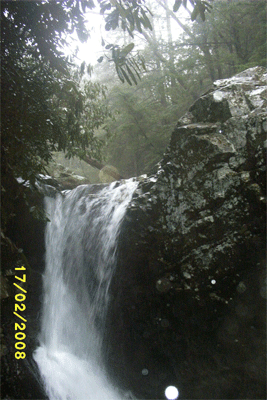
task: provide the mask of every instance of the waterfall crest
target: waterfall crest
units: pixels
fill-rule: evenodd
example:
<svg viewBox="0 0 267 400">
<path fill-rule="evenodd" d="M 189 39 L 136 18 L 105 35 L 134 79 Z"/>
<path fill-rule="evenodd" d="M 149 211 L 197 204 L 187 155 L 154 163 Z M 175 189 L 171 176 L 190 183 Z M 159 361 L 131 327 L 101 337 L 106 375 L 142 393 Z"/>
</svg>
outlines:
<svg viewBox="0 0 267 400">
<path fill-rule="evenodd" d="M 40 345 L 34 353 L 34 358 L 37 363 L 44 382 L 45 388 L 50 400 L 118 400 L 122 398 L 116 389 L 112 387 L 105 376 L 101 354 L 102 340 L 109 297 L 109 287 L 116 262 L 117 239 L 123 217 L 138 183 L 131 179 L 120 184 L 116 181 L 94 194 L 95 186 L 80 186 L 73 190 L 60 194 L 55 198 L 45 198 L 46 209 L 50 219 L 46 229 L 46 268 L 44 276 L 44 290 L 43 309 L 40 338 Z"/>
</svg>

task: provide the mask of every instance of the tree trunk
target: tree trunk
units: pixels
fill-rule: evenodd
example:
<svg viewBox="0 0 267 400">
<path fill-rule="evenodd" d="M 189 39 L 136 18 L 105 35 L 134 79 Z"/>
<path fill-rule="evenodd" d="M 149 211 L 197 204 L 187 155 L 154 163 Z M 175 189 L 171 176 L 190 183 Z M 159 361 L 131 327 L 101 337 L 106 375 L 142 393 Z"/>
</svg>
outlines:
<svg viewBox="0 0 267 400">
<path fill-rule="evenodd" d="M 105 164 L 103 164 L 96 160 L 88 157 L 89 156 L 84 156 L 83 159 L 87 164 L 91 165 L 91 166 L 100 170 L 105 167 Z M 108 169 L 104 172 L 107 174 L 111 176 L 117 180 L 119 180 L 124 179 L 124 177 L 114 171 L 110 169 Z"/>
</svg>

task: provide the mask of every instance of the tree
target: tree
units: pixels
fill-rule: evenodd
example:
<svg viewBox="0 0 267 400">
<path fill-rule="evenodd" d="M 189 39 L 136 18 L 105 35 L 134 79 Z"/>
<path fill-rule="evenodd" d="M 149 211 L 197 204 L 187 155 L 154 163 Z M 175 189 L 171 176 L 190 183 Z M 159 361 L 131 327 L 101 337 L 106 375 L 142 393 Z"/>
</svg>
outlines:
<svg viewBox="0 0 267 400">
<path fill-rule="evenodd" d="M 67 156 L 92 157 L 100 158 L 101 141 L 94 136 L 94 130 L 100 126 L 109 114 L 103 102 L 105 91 L 103 85 L 89 82 L 82 86 L 79 74 L 74 73 L 73 66 L 62 52 L 62 47 L 65 43 L 65 36 L 75 30 L 80 40 L 85 42 L 89 33 L 85 27 L 84 11 L 94 6 L 92 1 L 69 0 L 61 2 L 15 2 L 7 1 L 1 3 L 1 23 L 2 117 L 2 146 L 1 150 L 2 174 L 2 238 L 8 246 L 10 242 L 6 236 L 6 232 L 8 225 L 16 215 L 14 201 L 22 192 L 27 203 L 22 183 L 28 180 L 33 188 L 39 175 L 46 173 L 46 166 L 51 159 L 53 151 L 64 150 Z M 81 65 L 80 76 L 84 71 L 86 65 Z M 31 208 L 35 213 L 37 208 Z M 21 178 L 20 184 L 16 179 Z M 44 215 L 40 209 L 39 214 Z"/>
<path fill-rule="evenodd" d="M 95 7 L 93 0 L 35 1 L 1 1 L 1 10 L 2 128 L 2 221 L 3 237 L 5 237 L 7 223 L 14 217 L 15 211 L 12 199 L 23 191 L 22 183 L 18 183 L 17 178 L 23 178 L 21 182 L 29 181 L 33 188 L 39 175 L 46 172 L 46 166 L 51 159 L 53 151 L 63 150 L 69 158 L 77 154 L 81 158 L 100 157 L 101 142 L 94 135 L 94 130 L 103 124 L 108 112 L 102 101 L 105 96 L 105 90 L 102 85 L 90 83 L 83 86 L 73 71 L 73 66 L 61 50 L 66 43 L 66 36 L 75 31 L 82 42 L 87 40 L 89 32 L 85 25 L 85 11 Z M 120 27 L 132 37 L 135 31 L 142 32 L 146 29 L 151 30 L 150 14 L 143 0 L 97 0 L 106 22 L 106 30 L 113 30 Z M 144 67 L 144 59 L 133 59 L 131 55 L 133 44 L 128 44 L 122 48 L 115 45 L 107 45 L 106 50 L 110 52 L 109 61 L 114 62 L 119 78 L 131 84 L 136 83 L 140 76 L 140 69 Z M 208 3 L 201 0 L 189 1 L 200 10 L 200 4 Z M 85 67 L 83 63 L 80 72 L 85 72 Z M 175 1 L 175 8 L 178 9 L 180 4 Z"/>
<path fill-rule="evenodd" d="M 247 68 L 258 65 L 266 66 L 266 2 L 263 0 L 252 1 L 248 0 L 240 1 L 226 1 L 228 2 L 214 1 L 212 13 L 208 14 L 205 23 L 198 21 L 193 26 L 190 31 L 190 35 L 185 31 L 182 44 L 177 43 L 176 47 L 180 54 L 178 65 L 183 71 L 190 71 L 187 75 L 188 78 L 193 79 L 203 83 L 203 87 L 207 86 L 208 82 L 231 76 Z M 257 20 L 257 30 L 255 30 L 254 23 Z M 205 47 L 208 51 L 203 51 Z"/>
<path fill-rule="evenodd" d="M 177 121 L 193 100 L 180 84 L 177 88 L 172 88 L 170 74 L 170 62 L 163 62 L 155 57 L 154 48 L 165 56 L 169 50 L 168 42 L 164 44 L 161 40 L 154 40 L 152 46 L 148 43 L 142 53 L 146 61 L 146 70 L 137 86 L 123 85 L 120 81 L 107 74 L 108 67 L 107 62 L 100 65 L 95 70 L 96 77 L 104 81 L 108 88 L 106 100 L 114 117 L 109 123 L 110 135 L 104 148 L 104 152 L 107 162 L 117 167 L 123 176 L 127 177 L 140 175 L 142 173 L 149 173 L 162 156 L 170 138 L 171 133 Z M 173 78 L 179 77 L 177 71 Z"/>
<path fill-rule="evenodd" d="M 265 65 L 265 54 L 262 50 L 265 42 L 265 2 L 237 1 L 227 3 L 219 1 L 214 2 L 212 12 L 207 14 L 204 23 L 199 15 L 194 23 L 189 21 L 181 23 L 184 33 L 174 40 L 173 32 L 163 35 L 162 31 L 169 32 L 169 20 L 173 21 L 172 28 L 181 20 L 173 13 L 166 0 L 158 0 L 148 5 L 154 16 L 152 21 L 153 31 L 144 31 L 141 36 L 146 47 L 141 51 L 139 44 L 139 51 L 146 61 L 146 71 L 142 74 L 142 78 L 137 87 L 124 86 L 110 75 L 104 81 L 108 88 L 107 100 L 116 118 L 109 125 L 113 134 L 107 142 L 105 149 L 107 161 L 117 167 L 125 177 L 132 176 L 141 173 L 149 173 L 155 163 L 159 161 L 168 142 L 172 131 L 178 119 L 199 96 L 210 88 L 213 80 L 228 77 L 250 66 Z M 96 75 L 102 82 L 108 69 L 106 61 L 95 70 Z M 243 60 L 238 55 L 235 49 L 238 44 L 241 49 L 247 49 L 248 64 L 243 65 Z M 232 21 L 233 17 L 238 41 L 231 35 Z M 257 32 L 253 31 L 253 22 L 256 18 L 258 22 Z"/>
</svg>

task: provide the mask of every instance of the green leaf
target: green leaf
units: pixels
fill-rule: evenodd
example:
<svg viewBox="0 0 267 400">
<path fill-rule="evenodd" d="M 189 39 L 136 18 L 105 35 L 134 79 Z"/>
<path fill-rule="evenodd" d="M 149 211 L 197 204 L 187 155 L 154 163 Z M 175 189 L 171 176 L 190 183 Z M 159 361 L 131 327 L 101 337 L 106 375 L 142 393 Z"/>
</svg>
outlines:
<svg viewBox="0 0 267 400">
<path fill-rule="evenodd" d="M 125 19 L 127 16 L 127 11 L 119 4 L 117 4 L 118 9 L 121 16 L 121 17 Z"/>
<path fill-rule="evenodd" d="M 133 39 L 134 37 L 134 36 L 131 30 L 127 27 L 126 28 L 126 29 L 129 34 Z"/>
<path fill-rule="evenodd" d="M 120 69 L 124 77 L 128 83 L 128 84 L 132 86 L 132 83 L 129 77 L 125 71 L 124 71 L 122 67 L 120 67 Z"/>
<path fill-rule="evenodd" d="M 92 76 L 91 75 L 93 70 L 93 67 L 89 64 L 87 67 L 87 71 L 88 75 Z"/>
<path fill-rule="evenodd" d="M 83 61 L 80 68 L 80 73 L 83 74 L 84 74 L 85 69 L 85 65 L 86 65 L 85 61 Z"/>
<path fill-rule="evenodd" d="M 177 12 L 180 7 L 182 3 L 182 0 L 176 0 L 174 5 L 173 8 L 173 12 Z"/>
<path fill-rule="evenodd" d="M 93 0 L 89 0 L 87 1 L 81 1 L 81 6 L 84 13 L 85 13 L 87 8 L 91 9 L 95 8 L 95 4 L 94 4 Z"/>
<path fill-rule="evenodd" d="M 200 14 L 202 21 L 205 21 L 205 10 L 206 10 L 205 6 L 201 0 L 198 4 L 198 6 Z"/>
<path fill-rule="evenodd" d="M 196 4 L 193 11 L 191 15 L 191 19 L 192 21 L 196 20 L 197 17 L 199 13 L 199 9 L 198 4 Z"/>
<path fill-rule="evenodd" d="M 116 64 L 116 70 L 118 76 L 122 83 L 126 82 L 125 81 L 122 73 L 121 72 L 120 68 L 119 66 L 118 68 Z"/>
<path fill-rule="evenodd" d="M 205 11 L 201 9 L 200 10 L 200 15 L 203 22 L 205 21 Z"/>
<path fill-rule="evenodd" d="M 100 14 L 103 15 L 104 15 L 104 14 L 106 10 L 110 10 L 111 8 L 111 4 L 101 4 L 100 7 L 101 7 Z"/>
<path fill-rule="evenodd" d="M 139 60 L 142 66 L 142 67 L 146 72 L 145 60 L 143 56 L 139 56 Z"/>
<path fill-rule="evenodd" d="M 117 51 L 113 45 L 112 50 L 112 58 L 115 62 L 116 64 L 117 52 Z"/>
<path fill-rule="evenodd" d="M 145 13 L 141 13 L 143 14 L 143 18 L 140 18 L 140 21 L 142 21 L 145 28 L 150 28 L 148 29 L 153 30 L 153 28 L 151 24 L 149 19 L 148 18 Z"/>
<path fill-rule="evenodd" d="M 140 20 L 138 16 L 138 14 L 135 19 L 137 29 L 139 33 L 142 33 L 142 30 Z"/>
<path fill-rule="evenodd" d="M 132 50 L 134 47 L 134 43 L 130 43 L 121 50 L 120 55 L 124 57 L 128 55 Z"/>
<path fill-rule="evenodd" d="M 101 63 L 103 61 L 104 57 L 102 56 L 98 58 L 97 61 L 99 63 Z"/>
<path fill-rule="evenodd" d="M 132 13 L 129 12 L 127 15 L 127 20 L 129 21 L 130 25 L 130 26 L 131 27 L 127 28 L 128 32 L 130 32 L 134 31 L 135 27 L 135 21 L 133 16 Z M 132 37 L 132 34 L 131 35 Z"/>
<path fill-rule="evenodd" d="M 213 8 L 211 4 L 210 4 L 206 1 L 202 1 L 202 3 L 204 6 L 206 10 L 206 11 L 210 13 L 212 9 Z"/>
<path fill-rule="evenodd" d="M 127 64 L 126 63 L 126 68 L 131 78 L 135 84 L 136 86 L 137 84 L 137 82 L 135 77 L 133 73 Z"/>
<path fill-rule="evenodd" d="M 136 60 L 131 59 L 130 61 L 129 59 L 129 62 L 133 68 L 138 78 L 141 80 L 140 74 L 139 74 L 138 70 L 140 70 L 139 66 L 138 65 L 135 61 Z"/>
</svg>

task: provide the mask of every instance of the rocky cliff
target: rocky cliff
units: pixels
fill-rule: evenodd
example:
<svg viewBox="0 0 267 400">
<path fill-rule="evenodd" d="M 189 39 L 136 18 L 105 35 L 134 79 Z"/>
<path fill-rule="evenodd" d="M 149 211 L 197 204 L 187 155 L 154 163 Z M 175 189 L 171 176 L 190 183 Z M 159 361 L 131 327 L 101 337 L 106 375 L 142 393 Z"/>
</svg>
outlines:
<svg viewBox="0 0 267 400">
<path fill-rule="evenodd" d="M 149 177 L 141 177 L 121 230 L 117 269 L 111 287 L 111 302 L 107 325 L 106 355 L 107 367 L 113 380 L 123 387 L 130 390 L 140 399 L 164 399 L 164 388 L 171 384 L 178 387 L 181 399 L 266 399 L 265 322 L 266 304 L 265 235 L 266 195 L 266 164 L 265 157 L 267 124 L 266 119 L 267 92 L 266 85 L 267 71 L 257 66 L 229 79 L 215 82 L 212 89 L 196 101 L 178 123 L 172 135 L 170 144 L 162 160 Z M 30 362 L 18 363 L 13 356 L 13 325 L 4 318 L 4 385 L 3 398 L 45 398 L 29 371 Z M 34 348 L 38 317 L 35 305 L 40 303 L 40 272 L 34 270 L 27 290 L 32 303 L 29 307 L 29 337 Z M 40 233 L 39 242 L 32 249 L 36 263 L 36 249 L 40 246 L 40 259 L 43 263 L 43 237 Z M 12 315 L 13 304 L 5 297 L 5 310 Z M 29 244 L 28 251 L 29 258 L 32 250 Z"/>
<path fill-rule="evenodd" d="M 154 175 L 146 178 L 140 183 L 124 223 L 121 239 L 119 264 L 113 283 L 113 304 L 111 308 L 108 334 L 115 338 L 112 345 L 106 350 L 114 377 L 119 377 L 121 384 L 129 385 L 140 398 L 164 398 L 164 389 L 170 382 L 178 386 L 182 399 L 266 399 L 265 386 L 266 373 L 265 348 L 266 281 L 265 268 L 266 165 L 265 157 L 267 124 L 266 119 L 267 92 L 266 87 L 267 72 L 265 68 L 251 68 L 231 78 L 215 82 L 212 89 L 196 101 L 185 116 L 180 119 L 172 135 L 170 144 Z M 144 368 L 148 373 L 141 375 Z M 122 365 L 116 362 L 123 359 Z"/>
</svg>

